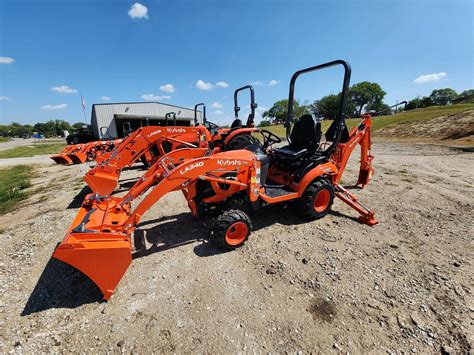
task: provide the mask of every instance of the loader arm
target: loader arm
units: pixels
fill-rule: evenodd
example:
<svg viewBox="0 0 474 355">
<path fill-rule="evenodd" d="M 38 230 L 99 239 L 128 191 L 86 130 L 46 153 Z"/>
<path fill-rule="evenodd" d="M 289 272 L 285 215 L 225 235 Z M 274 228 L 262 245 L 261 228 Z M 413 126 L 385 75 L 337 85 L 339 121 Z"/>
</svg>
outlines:
<svg viewBox="0 0 474 355">
<path fill-rule="evenodd" d="M 101 195 L 110 195 L 116 188 L 121 171 L 126 167 L 131 166 L 145 154 L 148 158 L 152 158 L 150 152 L 152 148 L 156 146 L 158 150 L 158 156 L 164 156 L 166 153 L 163 143 L 167 142 L 171 151 L 183 146 L 195 148 L 200 147 L 206 147 L 207 143 L 210 139 L 210 134 L 204 126 L 190 127 L 173 127 L 147 126 L 139 129 L 132 133 L 111 153 L 109 157 L 98 164 L 85 175 L 84 180 L 93 191 Z"/>
<path fill-rule="evenodd" d="M 251 173 L 255 178 L 255 155 L 249 151 L 232 151 L 191 159 L 179 160 L 171 158 L 177 156 L 177 150 L 161 158 L 135 185 L 123 198 L 110 197 L 93 194 L 88 195 L 63 240 L 54 251 L 53 257 L 69 264 L 87 275 L 99 288 L 103 294 L 104 299 L 110 298 L 131 262 L 131 236 L 143 215 L 152 206 L 162 197 L 172 191 L 183 190 L 193 181 L 200 179 L 216 179 L 221 182 L 224 180 L 211 176 L 209 172 L 218 172 L 222 173 L 238 170 L 236 181 L 230 182 L 242 190 L 250 188 L 247 184 Z M 132 202 L 149 191 L 132 212 Z M 191 154 L 199 154 L 197 149 L 188 149 Z"/>
</svg>

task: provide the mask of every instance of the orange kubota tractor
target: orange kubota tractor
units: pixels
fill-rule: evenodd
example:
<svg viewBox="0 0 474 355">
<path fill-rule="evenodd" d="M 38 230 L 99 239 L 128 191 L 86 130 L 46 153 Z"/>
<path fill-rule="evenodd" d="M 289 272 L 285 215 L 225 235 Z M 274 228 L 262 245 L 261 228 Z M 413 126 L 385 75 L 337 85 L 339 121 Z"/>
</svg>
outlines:
<svg viewBox="0 0 474 355">
<path fill-rule="evenodd" d="M 132 165 L 140 159 L 148 165 L 153 163 L 160 157 L 176 149 L 187 147 L 196 148 L 201 147 L 207 147 L 208 142 L 211 138 L 208 130 L 202 125 L 198 125 L 194 127 L 180 126 L 176 126 L 176 114 L 171 112 L 166 114 L 166 126 L 147 126 L 139 128 L 131 133 L 111 152 L 103 157 L 100 162 L 85 175 L 84 180 L 94 192 L 104 195 L 109 195 L 113 192 L 117 185 L 120 174 L 123 169 Z M 173 116 L 174 125 L 168 125 L 168 118 Z"/>
<path fill-rule="evenodd" d="M 66 146 L 59 154 L 54 155 L 50 157 L 53 160 L 58 164 L 64 165 L 81 164 L 95 159 L 99 156 L 114 149 L 122 140 L 120 139 L 113 140 L 104 140 L 78 144 Z"/>
<path fill-rule="evenodd" d="M 122 143 L 111 152 L 103 156 L 98 164 L 85 175 L 84 180 L 93 192 L 103 195 L 110 195 L 117 186 L 121 171 L 125 168 L 131 166 L 140 159 L 147 165 L 151 165 L 162 156 L 174 150 L 182 148 L 201 148 L 210 146 L 214 148 L 229 150 L 242 148 L 258 141 L 250 134 L 258 130 L 253 125 L 256 106 L 253 87 L 247 85 L 234 91 L 234 103 L 235 119 L 230 128 L 222 128 L 208 121 L 206 115 L 206 106 L 202 103 L 196 104 L 194 110 L 195 127 L 176 127 L 176 114 L 172 112 L 166 114 L 165 126 L 151 126 L 141 127 L 127 136 Z M 251 112 L 244 127 L 239 117 L 238 95 L 242 90 L 250 90 L 250 104 Z M 199 124 L 197 108 L 203 106 L 203 125 Z M 174 126 L 167 125 L 169 117 L 173 117 Z"/>
<path fill-rule="evenodd" d="M 92 194 L 88 195 L 65 237 L 55 250 L 53 257 L 74 266 L 94 281 L 107 300 L 114 293 L 117 285 L 131 262 L 131 237 L 142 217 L 151 206 L 167 193 L 179 190 L 183 192 L 193 215 L 200 218 L 213 218 L 210 237 L 219 245 L 228 249 L 234 249 L 243 245 L 250 235 L 252 226 L 249 213 L 266 205 L 294 201 L 302 215 L 310 219 L 322 218 L 330 211 L 335 196 L 359 212 L 359 220 L 369 225 L 375 225 L 374 212 L 360 204 L 355 196 L 339 184 L 350 154 L 358 144 L 361 148 L 360 172 L 357 184 L 364 188 L 373 176 L 370 134 L 371 115 L 364 115 L 361 123 L 349 133 L 345 124 L 344 111 L 348 93 L 351 69 L 347 61 L 337 60 L 298 71 L 291 78 L 286 122 L 288 145 L 280 148 L 273 148 L 273 144 L 280 142 L 279 137 L 262 129 L 263 144 L 255 143 L 244 149 L 213 152 L 208 149 L 179 149 L 169 153 L 158 160 L 123 198 L 109 197 Z M 340 65 L 345 69 L 339 113 L 324 136 L 321 131 L 321 124 L 310 115 L 303 115 L 292 125 L 293 118 L 294 86 L 297 78 L 302 74 L 330 67 Z M 139 197 L 144 197 L 134 208 L 131 203 Z"/>
</svg>

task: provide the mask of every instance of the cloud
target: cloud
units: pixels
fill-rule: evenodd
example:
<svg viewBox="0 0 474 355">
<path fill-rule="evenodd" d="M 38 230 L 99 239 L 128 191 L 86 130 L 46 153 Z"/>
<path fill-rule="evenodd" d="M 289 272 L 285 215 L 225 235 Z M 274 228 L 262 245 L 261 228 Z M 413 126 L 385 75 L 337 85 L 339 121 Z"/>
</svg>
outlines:
<svg viewBox="0 0 474 355">
<path fill-rule="evenodd" d="M 175 88 L 172 84 L 168 84 L 160 86 L 160 90 L 168 93 L 174 93 L 176 89 Z"/>
<path fill-rule="evenodd" d="M 268 82 L 268 86 L 272 86 L 276 85 L 281 81 L 277 80 L 272 80 Z"/>
<path fill-rule="evenodd" d="M 10 97 L 4 96 L 0 96 L 0 101 L 10 101 L 13 99 Z"/>
<path fill-rule="evenodd" d="M 152 93 L 148 94 L 144 94 L 140 97 L 144 100 L 147 101 L 159 101 L 165 99 L 171 99 L 171 96 L 167 95 L 159 96 Z"/>
<path fill-rule="evenodd" d="M 66 104 L 53 105 L 47 104 L 49 105 L 42 106 L 41 109 L 44 110 L 51 111 L 55 110 L 59 110 L 66 109 L 68 105 Z"/>
<path fill-rule="evenodd" d="M 75 89 L 73 89 L 66 85 L 62 85 L 60 86 L 52 87 L 51 90 L 57 92 L 57 93 L 70 94 L 77 93 L 77 90 Z"/>
<path fill-rule="evenodd" d="M 262 81 L 258 80 L 251 83 L 251 84 L 255 86 L 263 86 L 265 83 Z"/>
<path fill-rule="evenodd" d="M 212 84 L 208 82 L 204 82 L 203 80 L 198 80 L 195 85 L 197 89 L 208 91 L 212 90 L 213 86 Z"/>
<path fill-rule="evenodd" d="M 11 57 L 0 57 L 0 64 L 10 64 L 16 61 L 15 60 L 15 59 Z"/>
<path fill-rule="evenodd" d="M 128 15 L 133 19 L 147 19 L 149 18 L 148 14 L 148 10 L 147 7 L 137 2 L 133 4 L 128 12 Z"/>
<path fill-rule="evenodd" d="M 213 114 L 220 115 L 224 113 L 222 110 L 216 110 L 212 112 Z"/>
<path fill-rule="evenodd" d="M 209 91 L 215 88 L 216 87 L 225 88 L 229 87 L 229 84 L 223 81 L 216 82 L 215 84 L 209 83 L 211 82 L 206 82 L 202 80 L 198 80 L 195 85 L 195 87 L 201 90 Z"/>
<path fill-rule="evenodd" d="M 110 97 L 106 96 L 102 96 L 100 99 L 103 101 L 109 101 L 112 99 Z"/>
<path fill-rule="evenodd" d="M 421 84 L 429 82 L 435 82 L 447 77 L 447 73 L 445 72 L 441 72 L 439 73 L 435 73 L 423 75 L 421 75 L 414 80 L 414 83 Z"/>
<path fill-rule="evenodd" d="M 255 109 L 259 111 L 263 111 L 267 110 L 267 108 L 262 106 L 263 107 L 258 107 Z"/>
<path fill-rule="evenodd" d="M 216 109 L 220 109 L 223 108 L 223 105 L 217 102 L 215 102 L 211 104 L 211 107 Z"/>
<path fill-rule="evenodd" d="M 226 88 L 229 87 L 229 83 L 228 85 L 227 83 L 223 81 L 220 81 L 215 84 L 215 85 L 222 88 Z"/>
</svg>

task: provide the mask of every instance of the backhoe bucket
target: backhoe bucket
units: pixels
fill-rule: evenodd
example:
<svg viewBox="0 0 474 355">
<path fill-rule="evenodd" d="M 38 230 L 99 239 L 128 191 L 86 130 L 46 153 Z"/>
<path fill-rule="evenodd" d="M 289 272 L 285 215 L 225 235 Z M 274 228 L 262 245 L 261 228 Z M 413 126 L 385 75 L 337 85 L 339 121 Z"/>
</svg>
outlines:
<svg viewBox="0 0 474 355">
<path fill-rule="evenodd" d="M 67 156 L 72 162 L 72 164 L 81 164 L 85 163 L 88 159 L 86 154 L 82 152 L 74 152 L 76 153 L 68 154 Z"/>
<path fill-rule="evenodd" d="M 84 177 L 84 180 L 91 190 L 99 194 L 99 195 L 103 195 L 110 196 L 113 191 L 114 191 L 118 184 L 119 176 L 119 172 L 115 173 L 111 172 L 110 171 L 106 173 L 100 171 L 94 171 L 90 170 Z"/>
<path fill-rule="evenodd" d="M 72 164 L 72 160 L 66 155 L 62 154 L 57 154 L 50 157 L 56 164 L 65 165 L 70 165 Z"/>
<path fill-rule="evenodd" d="M 373 156 L 369 155 L 366 162 L 361 167 L 359 173 L 358 179 L 356 185 L 361 185 L 362 188 L 366 188 L 364 187 L 369 183 L 373 176 L 374 172 L 372 165 Z"/>
<path fill-rule="evenodd" d="M 108 202 L 94 201 L 94 196 L 88 196 L 62 242 L 57 247 L 52 256 L 70 265 L 82 272 L 96 284 L 102 293 L 104 300 L 110 299 L 118 284 L 132 261 L 130 235 L 112 231 L 113 225 L 122 224 L 128 218 L 129 206 L 122 207 L 118 212 L 116 200 L 109 200 Z"/>
</svg>

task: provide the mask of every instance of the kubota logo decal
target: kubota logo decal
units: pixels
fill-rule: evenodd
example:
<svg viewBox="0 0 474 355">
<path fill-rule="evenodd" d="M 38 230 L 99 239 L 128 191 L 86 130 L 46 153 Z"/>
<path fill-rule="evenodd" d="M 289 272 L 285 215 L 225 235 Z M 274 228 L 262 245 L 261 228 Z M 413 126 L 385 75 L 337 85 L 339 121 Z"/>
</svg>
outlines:
<svg viewBox="0 0 474 355">
<path fill-rule="evenodd" d="M 181 170 L 180 169 L 180 174 L 182 175 L 189 171 L 194 169 L 198 167 L 202 167 L 204 164 L 204 162 L 202 161 L 190 165 Z"/>
<path fill-rule="evenodd" d="M 153 132 L 148 135 L 147 137 L 151 137 L 157 134 L 161 133 L 161 130 L 157 130 Z"/>
<path fill-rule="evenodd" d="M 186 130 L 183 128 L 167 128 L 167 132 L 172 133 L 184 133 Z"/>
<path fill-rule="evenodd" d="M 228 160 L 218 159 L 217 161 L 217 165 L 224 166 L 239 166 L 243 163 L 241 161 L 237 160 Z"/>
</svg>

